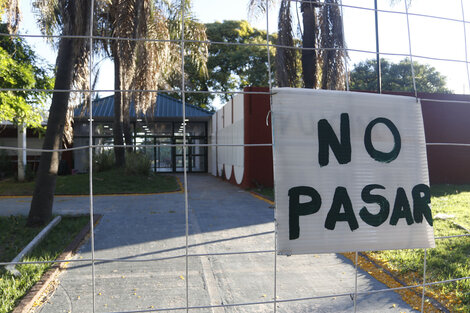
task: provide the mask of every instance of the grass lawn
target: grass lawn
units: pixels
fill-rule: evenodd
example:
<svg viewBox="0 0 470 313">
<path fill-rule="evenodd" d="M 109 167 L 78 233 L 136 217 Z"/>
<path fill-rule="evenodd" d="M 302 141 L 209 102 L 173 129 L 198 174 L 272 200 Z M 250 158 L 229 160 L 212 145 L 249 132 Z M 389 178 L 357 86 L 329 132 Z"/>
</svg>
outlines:
<svg viewBox="0 0 470 313">
<path fill-rule="evenodd" d="M 179 188 L 176 177 L 167 175 L 155 174 L 149 176 L 137 175 L 129 175 L 125 174 L 124 169 L 114 169 L 108 171 L 93 173 L 93 180 L 94 194 L 114 194 L 137 193 L 151 193 L 175 191 Z M 89 174 L 78 174 L 76 175 L 58 176 L 56 184 L 56 195 L 84 195 L 89 194 Z M 32 195 L 34 188 L 34 182 L 29 182 L 19 183 L 12 178 L 0 181 L 0 196 L 11 196 Z"/>
<path fill-rule="evenodd" d="M 463 234 L 469 233 L 457 225 L 470 229 L 470 186 L 461 186 L 443 185 L 431 187 L 433 216 L 440 213 L 456 216 L 447 220 L 434 219 L 434 231 L 436 237 Z M 428 249 L 427 258 L 426 281 L 432 282 L 470 276 L 470 237 L 460 237 L 462 238 L 442 239 L 436 240 L 436 249 Z M 369 252 L 368 255 L 386 268 L 398 274 L 400 279 L 410 285 L 422 283 L 424 250 L 416 249 L 414 250 L 396 250 L 377 252 Z M 470 280 L 463 280 L 456 282 L 436 285 L 427 287 L 428 295 L 432 296 L 443 304 L 452 312 L 470 312 Z"/>
<path fill-rule="evenodd" d="M 4 267 L 0 267 L 0 313 L 10 312 L 16 303 L 41 277 L 51 266 L 51 264 L 33 264 L 29 265 L 17 265 L 16 267 L 22 275 L 17 278 L 8 273 Z M 80 216 L 76 217 L 63 217 L 59 224 L 55 226 L 45 239 L 27 256 L 22 261 L 40 261 L 53 260 L 57 258 L 63 250 L 89 221 L 89 216 Z M 25 228 L 26 217 L 12 217 L 0 217 L 0 262 L 9 262 L 40 232 L 42 228 Z"/>
</svg>

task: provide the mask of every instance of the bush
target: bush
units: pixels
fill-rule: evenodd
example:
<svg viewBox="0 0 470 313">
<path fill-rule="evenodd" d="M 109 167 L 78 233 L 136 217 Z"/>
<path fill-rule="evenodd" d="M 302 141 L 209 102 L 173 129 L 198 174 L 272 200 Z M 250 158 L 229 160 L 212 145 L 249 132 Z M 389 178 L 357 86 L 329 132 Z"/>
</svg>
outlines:
<svg viewBox="0 0 470 313">
<path fill-rule="evenodd" d="M 97 172 L 101 172 L 112 169 L 114 167 L 115 163 L 115 159 L 113 150 L 103 150 L 102 152 L 98 154 L 93 157 L 93 170 Z"/>
<path fill-rule="evenodd" d="M 35 178 L 36 174 L 33 169 L 31 165 L 30 164 L 26 164 L 25 171 L 25 180 L 29 182 L 29 181 L 33 181 Z"/>
<path fill-rule="evenodd" d="M 150 174 L 151 164 L 151 160 L 146 153 L 139 152 L 131 152 L 126 154 L 126 163 L 125 170 L 126 174 L 133 175 L 144 175 L 148 176 Z"/>
<path fill-rule="evenodd" d="M 4 178 L 5 177 L 11 176 L 13 173 L 12 169 L 12 165 L 10 157 L 6 151 L 7 150 L 0 150 L 0 179 Z"/>
</svg>

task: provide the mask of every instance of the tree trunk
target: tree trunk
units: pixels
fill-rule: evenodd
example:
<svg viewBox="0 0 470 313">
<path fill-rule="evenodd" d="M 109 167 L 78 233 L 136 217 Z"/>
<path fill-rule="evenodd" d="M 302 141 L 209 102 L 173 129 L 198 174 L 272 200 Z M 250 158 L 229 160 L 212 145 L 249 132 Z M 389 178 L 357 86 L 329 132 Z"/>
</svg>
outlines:
<svg viewBox="0 0 470 313">
<path fill-rule="evenodd" d="M 276 69 L 275 73 L 277 85 L 280 87 L 295 87 L 297 75 L 296 58 L 297 50 L 290 48 L 283 48 L 286 47 L 293 47 L 294 45 L 292 30 L 292 23 L 290 9 L 290 1 L 282 0 L 280 5 L 278 25 L 278 40 L 277 44 L 284 47 L 278 47 L 276 53 L 275 59 Z"/>
<path fill-rule="evenodd" d="M 130 103 L 131 101 L 130 96 L 128 92 L 124 92 L 122 96 L 123 125 L 123 131 L 125 143 L 127 147 L 126 146 L 126 151 L 128 152 L 132 152 L 133 150 L 132 146 L 133 144 L 133 139 L 131 131 L 130 110 Z M 126 77 L 124 74 L 124 78 L 126 79 Z"/>
<path fill-rule="evenodd" d="M 317 52 L 312 48 L 315 48 L 316 34 L 316 20 L 315 5 L 309 1 L 303 1 L 301 5 L 302 14 L 303 20 L 303 25 L 304 31 L 302 41 L 303 39 L 303 48 L 306 48 L 306 50 L 302 50 L 302 71 L 304 83 L 305 88 L 316 88 L 317 81 L 316 76 L 317 60 Z"/>
<path fill-rule="evenodd" d="M 115 84 L 114 105 L 114 118 L 113 127 L 114 145 L 123 145 L 123 121 L 122 102 L 121 83 L 120 79 L 121 75 L 121 68 L 119 58 L 115 57 L 114 56 L 115 77 Z M 114 147 L 116 166 L 121 167 L 125 166 L 125 152 L 124 148 L 120 147 Z"/>
<path fill-rule="evenodd" d="M 31 227 L 44 225 L 52 218 L 52 210 L 59 160 L 59 152 L 42 152 L 41 154 L 34 191 L 28 218 L 27 225 Z M 54 92 L 52 99 L 43 146 L 42 148 L 47 150 L 58 149 L 62 148 L 62 138 L 67 111 L 70 93 L 68 92 Z M 54 90 L 70 90 L 72 87 L 74 71 L 74 64 L 80 49 L 78 46 L 82 45 L 82 40 L 66 38 L 61 38 L 59 45 L 55 83 Z"/>
</svg>

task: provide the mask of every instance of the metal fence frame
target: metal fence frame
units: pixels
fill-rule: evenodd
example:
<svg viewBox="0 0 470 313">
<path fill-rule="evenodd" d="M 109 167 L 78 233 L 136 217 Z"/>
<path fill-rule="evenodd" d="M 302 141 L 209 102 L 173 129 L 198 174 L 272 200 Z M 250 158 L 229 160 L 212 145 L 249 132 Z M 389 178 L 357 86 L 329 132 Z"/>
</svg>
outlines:
<svg viewBox="0 0 470 313">
<path fill-rule="evenodd" d="M 339 4 L 328 4 L 339 6 L 342 12 L 344 7 L 370 11 L 406 15 L 408 35 L 409 54 L 389 53 L 380 53 L 381 55 L 410 57 L 411 63 L 414 95 L 418 101 L 418 92 L 416 88 L 413 58 L 461 63 L 466 65 L 468 84 L 470 88 L 470 77 L 467 42 L 467 25 L 470 21 L 466 21 L 463 0 L 461 0 L 462 19 L 456 19 L 422 14 L 410 13 L 408 9 L 408 1 L 404 0 L 405 11 L 380 10 L 357 6 L 345 5 L 339 0 Z M 243 254 L 272 253 L 274 260 L 274 271 L 273 300 L 269 301 L 250 302 L 203 306 L 189 306 L 189 286 L 188 279 L 186 279 L 186 306 L 181 307 L 126 311 L 120 313 L 153 312 L 184 310 L 212 308 L 259 305 L 273 304 L 273 312 L 277 311 L 277 303 L 285 303 L 339 297 L 350 297 L 352 293 L 334 294 L 324 296 L 297 298 L 278 300 L 276 296 L 277 290 L 277 252 L 276 233 L 273 232 L 275 245 L 272 250 L 264 250 L 241 252 L 195 254 L 189 253 L 189 218 L 188 181 L 186 157 L 184 157 L 183 181 L 185 205 L 185 232 L 186 240 L 185 253 L 177 256 L 162 258 L 154 258 L 142 260 L 110 259 L 95 258 L 95 244 L 93 219 L 94 211 L 93 176 L 93 170 L 90 166 L 89 184 L 90 188 L 89 201 L 89 208 L 91 231 L 91 259 L 81 259 L 28 262 L 2 262 L 0 266 L 26 264 L 61 263 L 69 262 L 86 263 L 91 263 L 92 279 L 93 311 L 96 312 L 95 301 L 95 263 L 100 262 L 146 262 L 184 258 L 186 263 L 185 277 L 188 277 L 189 267 L 189 258 L 206 256 Z M 409 20 L 409 16 L 416 16 L 462 23 L 464 31 L 465 55 L 465 60 L 447 59 L 416 55 L 412 53 L 411 37 Z M 185 105 L 185 95 L 202 93 L 223 94 L 263 94 L 271 96 L 272 84 L 271 61 L 269 49 L 279 47 L 293 49 L 305 49 L 298 47 L 289 47 L 270 44 L 269 21 L 269 7 L 270 1 L 266 0 L 266 40 L 267 44 L 244 44 L 228 42 L 217 42 L 188 40 L 184 38 L 185 20 L 184 4 L 182 5 L 181 34 L 181 40 L 164 40 L 140 38 L 136 39 L 124 38 L 102 37 L 93 34 L 94 0 L 92 0 L 90 35 L 86 36 L 66 36 L 70 38 L 84 38 L 89 40 L 89 46 L 92 51 L 94 40 L 98 39 L 121 40 L 156 41 L 177 43 L 181 45 L 181 69 L 184 73 L 185 43 L 196 43 L 228 45 L 266 46 L 268 53 L 268 62 L 269 92 L 261 92 L 223 91 L 218 90 L 208 91 L 192 91 L 186 90 L 186 82 L 183 74 L 180 90 L 118 90 L 124 92 L 144 91 L 166 93 L 180 93 L 182 97 L 183 122 L 186 118 Z M 421 312 L 424 312 L 425 294 L 425 287 L 470 279 L 470 277 L 463 277 L 434 282 L 426 282 L 426 265 L 427 250 L 424 248 L 423 279 L 422 284 L 362 292 L 358 290 L 357 280 L 358 274 L 358 252 L 355 252 L 355 281 L 353 298 L 354 302 L 353 311 L 357 311 L 356 299 L 358 295 L 364 295 L 374 293 L 382 293 L 407 289 L 422 288 L 421 303 Z M 193 146 L 208 147 L 240 146 L 245 147 L 251 147 L 270 146 L 274 147 L 275 143 L 271 144 L 204 144 L 192 145 L 186 143 L 186 126 L 183 130 L 183 144 L 167 144 L 145 145 L 145 147 L 175 146 L 182 147 L 184 156 L 186 156 L 188 148 Z M 35 149 L 0 146 L 0 150 L 42 152 L 83 150 L 87 149 L 89 153 L 89 161 L 92 165 L 93 157 L 93 150 L 104 146 L 91 144 L 81 147 L 52 150 Z M 46 92 L 87 92 L 91 106 L 94 92 L 113 92 L 117 90 L 95 90 L 91 86 L 87 90 L 46 90 Z M 26 38 L 47 38 L 51 39 L 60 38 L 59 36 L 0 34 L 0 36 L 12 36 Z M 450 143 L 428 143 L 427 146 L 457 146 L 470 147 L 470 144 Z M 93 124 L 92 110 L 89 109 L 89 142 L 92 143 L 93 134 L 92 130 Z M 450 239 L 470 236 L 470 234 L 463 235 L 435 237 L 436 240 Z M 346 51 L 367 53 L 376 55 L 378 51 L 359 50 L 345 48 Z M 11 91 L 36 91 L 36 89 L 25 89 L 3 88 L 0 92 Z M 90 53 L 90 83 L 92 80 L 93 54 Z M 348 76 L 348 62 L 345 58 L 347 90 L 349 91 Z M 461 101 L 445 100 L 450 102 L 470 104 L 470 101 Z M 312 48 L 318 50 L 329 50 L 334 48 L 324 47 Z M 421 99 L 427 101 L 440 102 L 443 100 L 427 99 Z M 289 0 L 293 2 L 306 2 L 301 0 Z M 113 145 L 113 147 L 130 147 L 126 146 Z M 137 145 L 132 147 L 141 147 L 144 145 Z"/>
</svg>

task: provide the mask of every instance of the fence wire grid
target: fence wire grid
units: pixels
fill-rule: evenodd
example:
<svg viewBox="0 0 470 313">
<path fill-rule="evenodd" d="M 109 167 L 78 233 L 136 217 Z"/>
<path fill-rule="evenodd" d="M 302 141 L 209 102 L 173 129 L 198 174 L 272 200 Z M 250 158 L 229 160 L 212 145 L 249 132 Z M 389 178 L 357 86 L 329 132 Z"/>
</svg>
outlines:
<svg viewBox="0 0 470 313">
<path fill-rule="evenodd" d="M 276 30 L 270 29 L 270 19 L 275 18 L 271 9 L 272 1 L 266 0 L 266 43 L 249 43 L 202 41 L 185 39 L 185 18 L 188 14 L 185 10 L 184 0 L 182 2 L 180 39 L 170 40 L 139 38 L 121 38 L 100 36 L 93 33 L 95 0 L 92 0 L 90 35 L 80 36 L 69 36 L 26 34 L 12 34 L 2 33 L 0 36 L 8 36 L 24 38 L 55 39 L 65 38 L 88 39 L 91 51 L 95 40 L 124 41 L 167 42 L 181 45 L 181 72 L 185 73 L 185 44 L 201 44 L 239 46 L 266 47 L 268 63 L 267 72 L 269 87 L 269 92 L 262 92 L 231 90 L 214 90 L 206 91 L 188 90 L 186 78 L 183 74 L 180 89 L 166 90 L 132 90 L 96 89 L 90 85 L 88 89 L 60 90 L 46 90 L 46 92 L 71 92 L 86 93 L 89 100 L 89 105 L 93 106 L 93 97 L 98 92 L 137 92 L 176 93 L 180 94 L 182 103 L 183 143 L 177 144 L 100 145 L 93 144 L 93 109 L 88 109 L 89 144 L 85 146 L 52 150 L 0 146 L 0 151 L 59 152 L 82 150 L 88 150 L 89 164 L 93 164 L 95 149 L 114 147 L 150 148 L 159 147 L 180 147 L 183 151 L 183 172 L 185 227 L 185 239 L 184 252 L 172 256 L 137 259 L 125 258 L 99 258 L 95 256 L 95 232 L 93 219 L 94 213 L 93 166 L 89 166 L 89 202 L 91 258 L 45 261 L 23 262 L 2 262 L 0 266 L 34 264 L 70 263 L 91 265 L 91 278 L 92 312 L 100 312 L 96 305 L 96 266 L 103 263 L 139 263 L 185 259 L 185 306 L 119 311 L 123 313 L 144 312 L 212 310 L 220 308 L 272 305 L 271 312 L 277 312 L 278 304 L 344 297 L 350 297 L 353 301 L 351 311 L 358 312 L 357 296 L 411 289 L 421 289 L 421 298 L 420 311 L 425 313 L 426 287 L 436 285 L 468 280 L 470 277 L 458 277 L 446 280 L 426 282 L 427 250 L 424 250 L 423 275 L 421 284 L 400 287 L 361 291 L 361 286 L 358 285 L 358 260 L 359 252 L 355 252 L 355 279 L 350 292 L 325 295 L 284 299 L 278 299 L 277 288 L 278 259 L 275 230 L 265 233 L 274 237 L 274 246 L 270 249 L 261 249 L 257 250 L 203 253 L 191 253 L 189 249 L 196 245 L 190 243 L 190 205 L 188 195 L 188 166 L 187 162 L 188 148 L 193 147 L 273 147 L 275 143 L 251 144 L 193 144 L 187 143 L 186 116 L 186 95 L 195 94 L 229 95 L 246 94 L 272 95 L 272 89 L 275 84 L 271 70 L 272 63 L 270 49 L 281 48 L 299 50 L 339 50 L 338 48 L 326 47 L 305 48 L 296 46 L 284 46 L 271 43 L 271 37 Z M 191 258 L 240 255 L 252 255 L 254 254 L 273 254 L 273 299 L 269 300 L 207 305 L 190 305 L 190 274 Z M 401 1 L 397 5 L 403 5 L 403 10 L 383 10 L 363 6 L 343 4 L 341 0 L 337 3 L 320 3 L 324 5 L 338 6 L 343 14 L 343 9 L 351 9 L 359 11 L 392 14 L 406 17 L 408 52 L 380 52 L 380 56 L 406 57 L 410 59 L 414 93 L 415 97 L 430 102 L 440 102 L 470 104 L 470 100 L 442 100 L 420 97 L 417 89 L 413 62 L 417 60 L 429 60 L 462 65 L 466 67 L 466 84 L 470 91 L 470 80 L 467 41 L 467 28 L 470 21 L 466 20 L 464 0 L 460 0 L 461 18 L 454 18 L 409 12 L 409 1 Z M 413 38 L 411 32 L 410 17 L 426 18 L 431 21 L 443 21 L 461 24 L 464 35 L 461 39 L 464 45 L 465 58 L 447 58 L 413 53 Z M 348 53 L 361 53 L 374 56 L 378 54 L 377 50 L 348 48 L 345 43 L 342 49 Z M 458 146 L 466 148 L 470 147 L 469 143 L 434 142 L 426 145 L 431 146 Z M 37 91 L 45 91 L 36 89 L 1 88 L 0 92 Z M 345 58 L 346 91 L 349 91 L 349 59 Z M 439 240 L 468 237 L 470 233 L 461 235 L 434 237 Z M 291 0 L 290 2 L 297 7 L 304 3 L 318 4 L 317 1 Z M 90 74 L 89 81 L 93 82 L 93 73 L 94 55 L 90 54 Z M 343 43 L 347 42 L 343 30 Z"/>
</svg>

